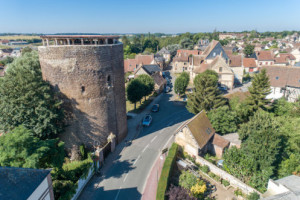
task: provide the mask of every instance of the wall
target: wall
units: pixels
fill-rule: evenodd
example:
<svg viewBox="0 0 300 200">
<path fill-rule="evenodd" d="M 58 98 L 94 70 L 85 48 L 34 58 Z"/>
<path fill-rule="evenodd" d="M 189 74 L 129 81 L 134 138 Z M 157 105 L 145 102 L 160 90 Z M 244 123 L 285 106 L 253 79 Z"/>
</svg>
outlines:
<svg viewBox="0 0 300 200">
<path fill-rule="evenodd" d="M 53 185 L 48 185 L 48 183 L 47 176 L 41 183 L 30 196 L 28 199 L 28 200 L 32 200 L 41 199 L 39 198 L 46 200 L 54 200 L 54 198 L 52 194 L 51 196 L 51 192 L 52 192 L 53 194 L 52 186 Z M 51 189 L 51 191 L 50 191 L 49 189 Z M 50 197 L 52 196 L 52 198 Z"/>
<path fill-rule="evenodd" d="M 253 192 L 257 192 L 258 194 L 262 194 L 258 192 L 258 191 L 251 187 L 247 185 L 238 179 L 221 169 L 209 162 L 203 158 L 199 156 L 196 156 L 196 162 L 201 164 L 202 165 L 207 165 L 212 173 L 213 173 L 230 182 L 231 186 L 241 189 L 245 194 L 249 194 Z"/>
<path fill-rule="evenodd" d="M 125 94 L 123 48 L 122 44 L 111 44 L 109 45 L 86 45 L 54 46 L 42 46 L 38 48 L 43 78 L 50 83 L 55 91 L 59 93 L 59 98 L 63 100 L 63 107 L 66 112 L 66 126 L 65 133 L 61 134 L 61 138 L 65 143 L 66 148 L 70 150 L 74 144 L 78 145 L 84 143 L 87 147 L 91 149 L 93 145 L 104 145 L 107 141 L 107 137 L 111 132 L 115 134 L 120 142 L 127 134 L 127 124 Z"/>
<path fill-rule="evenodd" d="M 244 72 L 244 68 L 242 67 L 231 67 L 232 71 L 233 70 L 235 78 L 239 83 L 242 83 L 243 76 Z"/>
<path fill-rule="evenodd" d="M 188 61 L 184 62 L 180 62 L 177 61 L 173 62 L 172 71 L 175 73 L 182 73 L 183 71 L 188 71 L 186 70 L 185 69 L 186 68 L 187 70 L 189 66 L 189 62 Z M 184 67 L 184 70 L 183 69 Z"/>
<path fill-rule="evenodd" d="M 185 151 L 189 154 L 193 156 L 199 155 L 198 154 L 198 145 L 196 141 L 192 135 L 187 127 L 184 127 L 181 132 L 176 133 L 175 138 L 175 143 L 176 143 L 184 148 L 184 152 Z"/>
</svg>

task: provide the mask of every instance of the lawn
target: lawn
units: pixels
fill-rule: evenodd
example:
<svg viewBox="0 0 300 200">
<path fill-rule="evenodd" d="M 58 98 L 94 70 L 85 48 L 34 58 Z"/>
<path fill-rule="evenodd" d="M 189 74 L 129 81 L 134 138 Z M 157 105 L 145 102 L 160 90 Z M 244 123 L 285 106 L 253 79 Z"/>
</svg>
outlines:
<svg viewBox="0 0 300 200">
<path fill-rule="evenodd" d="M 126 104 L 126 111 L 129 112 L 140 113 L 145 107 L 151 103 L 153 99 L 157 96 L 156 93 L 152 93 L 154 94 L 147 96 L 147 100 L 146 101 L 144 97 L 141 101 L 141 103 L 139 102 L 136 103 L 136 110 L 134 110 L 134 104 L 133 104 L 129 101 L 127 99 Z"/>
</svg>

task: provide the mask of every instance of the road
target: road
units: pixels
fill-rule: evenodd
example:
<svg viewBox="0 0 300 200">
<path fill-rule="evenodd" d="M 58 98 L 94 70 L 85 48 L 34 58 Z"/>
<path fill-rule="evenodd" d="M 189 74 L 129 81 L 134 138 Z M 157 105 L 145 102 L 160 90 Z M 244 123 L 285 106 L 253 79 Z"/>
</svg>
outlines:
<svg viewBox="0 0 300 200">
<path fill-rule="evenodd" d="M 155 161 L 161 153 L 162 149 L 171 144 L 175 130 L 186 120 L 194 116 L 187 111 L 184 104 L 173 101 L 173 93 L 163 94 L 159 102 L 160 106 L 160 111 L 156 113 L 152 113 L 153 120 L 151 125 L 143 129 L 138 136 L 134 139 L 130 145 L 122 149 L 112 160 L 109 168 L 102 177 L 93 176 L 93 179 L 88 184 L 82 193 L 79 199 L 85 199 L 118 200 L 129 199 L 131 200 L 140 199 L 143 193 L 147 178 L 148 175 Z"/>
</svg>

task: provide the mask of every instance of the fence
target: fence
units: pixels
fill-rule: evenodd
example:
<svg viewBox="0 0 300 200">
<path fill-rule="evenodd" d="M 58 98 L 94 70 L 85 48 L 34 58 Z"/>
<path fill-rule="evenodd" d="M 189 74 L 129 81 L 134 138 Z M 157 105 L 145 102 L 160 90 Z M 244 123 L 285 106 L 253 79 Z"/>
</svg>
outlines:
<svg viewBox="0 0 300 200">
<path fill-rule="evenodd" d="M 81 177 L 78 181 L 78 185 L 76 191 L 77 192 L 73 195 L 72 200 L 76 200 L 78 198 L 86 184 L 87 184 L 92 177 L 95 171 L 95 167 L 92 163 L 88 173 L 87 177 Z M 96 164 L 96 169 L 98 169 L 99 165 L 97 161 L 95 164 Z"/>
<path fill-rule="evenodd" d="M 213 173 L 230 182 L 230 183 L 233 187 L 241 189 L 243 193 L 248 194 L 253 193 L 251 192 L 256 192 L 261 195 L 261 193 L 244 183 L 240 180 L 223 170 L 199 156 L 196 157 L 196 162 L 201 164 L 202 165 L 207 165 L 212 173 Z"/>
</svg>

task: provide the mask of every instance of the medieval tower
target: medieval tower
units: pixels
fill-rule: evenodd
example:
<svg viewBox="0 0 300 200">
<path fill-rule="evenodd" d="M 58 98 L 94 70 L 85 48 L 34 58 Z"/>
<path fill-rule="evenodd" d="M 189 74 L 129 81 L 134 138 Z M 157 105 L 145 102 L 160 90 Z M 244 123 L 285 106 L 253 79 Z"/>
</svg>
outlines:
<svg viewBox="0 0 300 200">
<path fill-rule="evenodd" d="M 58 94 L 59 98 L 63 100 L 63 107 L 66 112 L 66 126 L 65 133 L 61 134 L 61 139 L 65 142 L 66 148 L 70 149 L 74 145 L 84 144 L 88 147 L 104 145 L 107 141 L 107 137 L 112 133 L 117 136 L 117 141 L 121 141 L 127 134 L 127 123 L 125 93 L 123 51 L 123 47 L 122 43 L 118 41 L 119 36 L 81 35 L 50 35 L 46 36 L 41 36 L 43 43 L 38 49 L 43 78 L 51 84 L 53 88 Z"/>
</svg>

